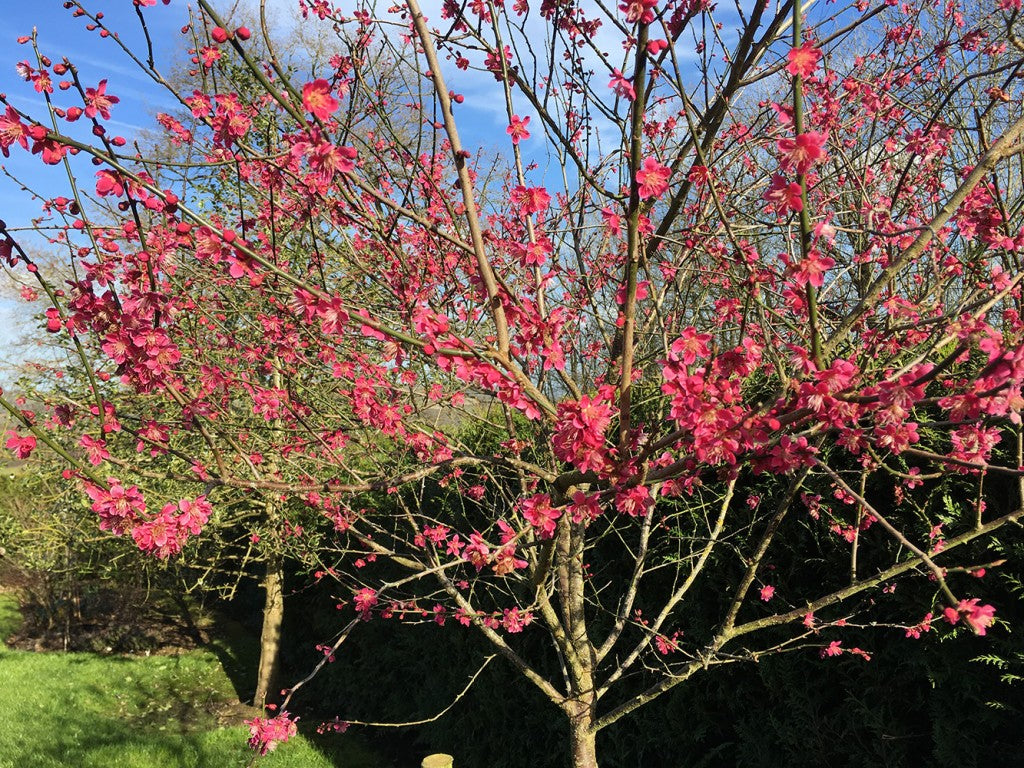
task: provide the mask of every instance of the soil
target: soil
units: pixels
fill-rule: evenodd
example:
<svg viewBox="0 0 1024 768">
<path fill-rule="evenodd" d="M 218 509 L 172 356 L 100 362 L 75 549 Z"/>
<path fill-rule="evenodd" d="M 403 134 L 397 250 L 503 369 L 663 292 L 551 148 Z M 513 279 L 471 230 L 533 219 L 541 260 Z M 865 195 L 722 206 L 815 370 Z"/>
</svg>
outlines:
<svg viewBox="0 0 1024 768">
<path fill-rule="evenodd" d="M 20 627 L 3 642 L 14 649 L 37 651 L 82 651 L 106 653 L 174 653 L 203 646 L 207 639 L 201 629 L 176 606 L 166 607 L 160 605 L 141 589 L 116 588 L 104 583 L 81 583 L 71 596 L 40 587 L 40 580 L 10 568 L 0 568 L 0 591 L 17 595 L 23 620 Z"/>
<path fill-rule="evenodd" d="M 107 653 L 148 653 L 171 654 L 200 647 L 204 640 L 195 636 L 193 632 L 172 618 L 153 611 L 144 611 L 131 616 L 119 615 L 111 616 L 99 623 L 78 617 L 62 626 L 52 626 L 39 618 L 39 611 L 30 606 L 22 606 L 24 621 L 22 627 L 4 641 L 6 646 L 17 649 L 36 651 L 83 651 Z"/>
</svg>

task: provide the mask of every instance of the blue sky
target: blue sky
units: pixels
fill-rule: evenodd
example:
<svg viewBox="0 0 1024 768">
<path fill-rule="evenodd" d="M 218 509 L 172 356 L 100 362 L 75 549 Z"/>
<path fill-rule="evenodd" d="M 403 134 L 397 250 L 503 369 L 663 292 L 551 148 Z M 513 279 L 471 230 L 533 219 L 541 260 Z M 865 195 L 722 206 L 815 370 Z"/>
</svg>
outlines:
<svg viewBox="0 0 1024 768">
<path fill-rule="evenodd" d="M 154 114 L 174 104 L 113 42 L 86 28 L 87 19 L 73 17 L 60 0 L 41 0 L 37 3 L 13 2 L 4 3 L 4 22 L 0 30 L 0 90 L 16 108 L 40 118 L 45 112 L 42 99 L 16 72 L 17 63 L 24 60 L 35 66 L 37 62 L 31 44 L 19 44 L 16 38 L 36 33 L 40 52 L 56 62 L 67 56 L 77 67 L 84 85 L 95 87 L 102 78 L 108 79 L 108 92 L 120 97 L 107 127 L 129 139 L 154 125 Z M 11 158 L 0 158 L 6 174 L 0 176 L 0 216 L 14 231 L 29 226 L 32 218 L 39 215 L 39 204 L 7 177 L 7 173 L 49 196 L 67 194 L 68 182 L 62 166 L 48 167 L 18 147 L 12 147 Z M 175 0 L 167 7 L 161 3 L 142 9 L 153 43 L 157 68 L 166 73 L 185 58 L 190 38 L 180 34 L 181 27 L 188 22 L 188 2 Z M 452 85 L 467 95 L 467 104 L 460 108 L 462 118 L 488 142 L 504 136 L 505 108 L 493 100 L 493 81 L 482 91 L 487 97 L 473 98 L 476 76 L 459 73 L 461 81 Z M 104 13 L 104 22 L 135 52 L 145 52 L 145 38 L 131 0 L 86 0 L 86 8 Z M 18 359 L 21 353 L 14 346 L 25 332 L 20 323 L 33 310 L 22 301 L 0 298 L 0 360 Z M 289 26 L 297 23 L 297 0 L 268 0 L 273 20 L 273 33 L 287 36 Z M 91 180 L 94 171 L 87 162 L 78 161 L 74 170 L 78 177 Z M 66 106 L 78 105 L 78 97 L 56 91 L 54 103 Z M 424 2 L 429 16 L 440 3 Z M 226 9 L 235 3 L 225 0 L 214 5 Z M 35 237 L 36 245 L 45 248 L 45 240 Z M 85 119 L 76 124 L 87 130 Z M 470 146 L 477 142 L 467 137 Z"/>
<path fill-rule="evenodd" d="M 123 100 L 115 109 L 110 128 L 130 137 L 152 122 L 151 113 L 156 105 L 151 81 L 140 76 L 137 69 L 122 55 L 118 56 L 112 41 L 100 39 L 97 33 L 86 31 L 84 19 L 75 19 L 63 7 L 63 0 L 41 0 L 35 3 L 11 2 L 4 4 L 4 22 L 0 36 L 0 90 L 16 108 L 41 116 L 41 101 L 30 85 L 17 76 L 16 63 L 26 60 L 36 65 L 32 44 L 18 44 L 17 37 L 36 32 L 40 51 L 58 62 L 64 55 L 78 65 L 85 84 L 94 86 L 105 76 L 110 82 L 109 90 Z M 45 193 L 58 194 L 68 189 L 62 167 L 48 168 L 36 158 L 14 147 L 9 158 L 1 158 L 5 171 Z M 169 7 L 160 5 L 145 10 L 159 61 L 170 62 L 183 48 L 178 33 L 186 12 L 183 2 Z M 5 175 L 0 180 L 0 217 L 12 228 L 27 225 L 39 212 L 39 204 Z M 20 324 L 32 310 L 22 301 L 0 300 L 0 360 L 18 359 L 20 352 L 14 348 L 24 331 Z M 103 12 L 111 27 L 119 30 L 122 38 L 137 48 L 143 40 L 131 0 L 106 0 L 92 5 Z M 58 92 L 55 98 L 61 104 L 63 94 Z"/>
<path fill-rule="evenodd" d="M 108 79 L 108 91 L 122 99 L 114 108 L 108 127 L 130 139 L 153 124 L 153 114 L 174 104 L 112 41 L 86 29 L 86 20 L 73 18 L 61 0 L 39 0 L 35 3 L 10 0 L 4 4 L 4 22 L 0 31 L 0 89 L 15 107 L 39 117 L 44 114 L 39 95 L 18 76 L 15 66 L 21 60 L 36 64 L 32 46 L 17 44 L 18 35 L 31 35 L 35 27 L 41 52 L 56 61 L 66 56 L 77 65 L 84 85 L 95 86 L 102 78 Z M 464 144 L 471 148 L 481 143 L 507 145 L 504 131 L 507 121 L 503 100 L 495 98 L 493 77 L 486 73 L 460 72 L 448 63 L 444 64 L 451 88 L 467 96 L 458 109 Z M 189 38 L 180 34 L 181 27 L 189 21 L 187 0 L 173 0 L 168 7 L 161 3 L 143 10 L 153 43 L 158 70 L 167 72 L 184 60 Z M 7 173 L 29 182 L 45 195 L 67 194 L 68 182 L 62 167 L 47 167 L 15 146 L 9 159 L 0 158 Z M 145 52 L 145 40 L 131 0 L 85 0 L 87 8 L 105 13 L 105 22 L 135 52 Z M 39 205 L 5 176 L 0 176 L 0 215 L 11 227 L 26 226 L 39 212 Z M 0 299 L 0 359 L 15 357 L 11 347 L 22 332 L 16 320 L 30 310 L 24 302 Z M 287 37 L 289 27 L 297 23 L 297 0 L 267 0 L 276 21 L 274 32 Z M 529 156 L 544 143 L 534 114 L 534 137 L 522 145 L 527 157 L 540 161 L 542 175 L 545 171 L 545 158 Z M 440 0 L 421 0 L 428 18 L 439 20 Z M 74 169 L 79 178 L 91 180 L 94 170 L 81 159 Z M 54 98 L 58 105 L 77 105 L 77 97 L 57 91 Z M 235 0 L 218 0 L 214 6 L 225 9 L 235 4 Z M 520 100 L 517 112 L 523 116 L 532 114 Z M 85 119 L 76 124 L 87 129 Z"/>
</svg>

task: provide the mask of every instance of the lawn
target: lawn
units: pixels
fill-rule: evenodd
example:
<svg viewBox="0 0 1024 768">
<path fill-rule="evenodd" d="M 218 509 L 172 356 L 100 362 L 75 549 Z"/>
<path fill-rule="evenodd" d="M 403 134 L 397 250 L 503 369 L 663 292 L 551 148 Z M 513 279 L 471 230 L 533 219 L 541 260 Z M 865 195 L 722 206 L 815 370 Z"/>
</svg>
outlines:
<svg viewBox="0 0 1024 768">
<path fill-rule="evenodd" d="M 240 721 L 246 716 L 216 655 L 208 651 L 192 651 L 175 655 L 127 656 L 74 653 L 34 653 L 7 649 L 0 642 L 0 687 L 6 700 L 0 711 L 0 768 L 243 768 L 253 756 L 245 744 L 249 731 Z M 311 722 L 300 735 L 259 761 L 260 768 L 374 768 L 382 764 L 353 736 L 318 737 Z M 0 593 L 0 640 L 17 627 L 17 607 L 12 596 Z"/>
</svg>

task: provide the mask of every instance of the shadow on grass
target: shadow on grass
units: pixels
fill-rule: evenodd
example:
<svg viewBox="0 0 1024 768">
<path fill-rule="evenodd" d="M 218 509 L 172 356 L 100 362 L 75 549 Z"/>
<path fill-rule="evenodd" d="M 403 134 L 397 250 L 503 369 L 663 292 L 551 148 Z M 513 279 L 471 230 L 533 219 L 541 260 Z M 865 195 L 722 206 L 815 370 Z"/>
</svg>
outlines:
<svg viewBox="0 0 1024 768">
<path fill-rule="evenodd" d="M 209 631 L 210 638 L 206 644 L 206 648 L 215 654 L 234 689 L 238 701 L 251 705 L 255 692 L 255 685 L 259 661 L 259 640 L 236 620 L 217 618 L 215 631 Z"/>
<path fill-rule="evenodd" d="M 0 644 L 17 631 L 22 625 L 22 618 L 18 602 L 16 595 L 12 593 L 0 592 Z"/>
<path fill-rule="evenodd" d="M 216 622 L 216 631 L 211 631 L 206 648 L 215 654 L 230 682 L 240 703 L 236 713 L 237 723 L 261 713 L 250 706 L 255 692 L 255 684 L 259 661 L 259 639 L 241 623 L 235 620 L 219 617 Z M 368 739 L 356 733 L 341 734 L 330 731 L 319 733 L 320 719 L 308 713 L 304 718 L 301 706 L 298 712 L 298 730 L 310 746 L 328 763 L 336 768 L 388 768 L 394 764 L 371 747 Z"/>
</svg>

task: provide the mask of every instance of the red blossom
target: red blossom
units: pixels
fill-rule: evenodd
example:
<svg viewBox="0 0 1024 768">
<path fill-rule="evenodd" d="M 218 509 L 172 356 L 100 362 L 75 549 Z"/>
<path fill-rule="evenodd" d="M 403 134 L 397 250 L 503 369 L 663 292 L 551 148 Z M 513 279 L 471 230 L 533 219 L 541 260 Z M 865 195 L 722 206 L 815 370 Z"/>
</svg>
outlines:
<svg viewBox="0 0 1024 768">
<path fill-rule="evenodd" d="M 769 202 L 778 213 L 784 215 L 791 213 L 798 213 L 803 210 L 802 187 L 798 182 L 790 182 L 783 176 L 775 173 L 771 179 L 767 190 L 764 195 L 765 200 Z"/>
<path fill-rule="evenodd" d="M 790 49 L 787 56 L 788 62 L 786 69 L 794 77 L 811 78 L 815 73 L 821 53 L 812 43 L 806 42 L 802 46 Z"/>
<path fill-rule="evenodd" d="M 7 440 L 5 445 L 8 450 L 12 451 L 19 460 L 28 459 L 37 446 L 37 441 L 36 437 L 30 434 L 21 436 L 12 431 L 9 431 Z"/>
<path fill-rule="evenodd" d="M 619 69 L 614 69 L 609 86 L 619 97 L 624 98 L 630 101 L 634 101 L 636 97 L 636 93 L 633 85 L 630 79 L 626 78 Z"/>
<path fill-rule="evenodd" d="M 549 539 L 553 537 L 555 532 L 557 521 L 562 516 L 562 510 L 552 506 L 550 496 L 546 494 L 538 494 L 521 500 L 519 504 L 522 517 L 533 526 L 539 538 L 544 539 Z"/>
<path fill-rule="evenodd" d="M 107 82 L 105 79 L 100 81 L 96 88 L 85 88 L 85 115 L 89 118 L 94 118 L 98 115 L 104 119 L 110 119 L 111 115 L 110 110 L 111 106 L 120 102 L 120 98 L 106 93 Z"/>
<path fill-rule="evenodd" d="M 367 587 L 359 590 L 355 593 L 354 600 L 354 606 L 361 619 L 368 620 L 371 616 L 372 609 L 377 605 L 378 599 L 377 591 Z"/>
<path fill-rule="evenodd" d="M 249 726 L 250 730 L 249 746 L 260 755 L 265 755 L 272 751 L 281 743 L 286 742 L 297 733 L 296 719 L 291 718 L 290 714 L 283 711 L 276 716 L 269 718 L 255 718 L 245 721 L 245 725 Z"/>
<path fill-rule="evenodd" d="M 980 636 L 984 636 L 987 630 L 994 622 L 995 608 L 990 605 L 980 605 L 979 598 L 960 600 L 956 607 L 945 607 L 944 612 L 944 617 L 951 624 L 956 624 L 961 616 L 971 628 L 974 633 Z"/>
<path fill-rule="evenodd" d="M 530 134 L 527 128 L 531 118 L 528 116 L 521 118 L 517 115 L 513 115 L 510 124 L 506 129 L 506 133 L 510 136 L 514 145 L 518 145 L 520 141 L 530 138 Z"/>
<path fill-rule="evenodd" d="M 643 199 L 647 199 L 659 197 L 667 191 L 671 172 L 669 168 L 659 162 L 656 158 L 648 157 L 643 162 L 636 174 L 639 196 Z"/>
<path fill-rule="evenodd" d="M 532 187 L 518 186 L 513 188 L 510 197 L 511 203 L 518 208 L 525 214 L 529 214 L 538 213 L 545 210 L 549 204 L 551 199 L 546 189 L 542 187 Z"/>
<path fill-rule="evenodd" d="M 631 23 L 636 23 L 649 24 L 655 20 L 654 12 L 657 5 L 657 0 L 625 0 L 619 4 L 619 10 L 623 12 L 627 21 Z"/>
<path fill-rule="evenodd" d="M 0 149 L 5 157 L 9 157 L 9 148 L 16 143 L 24 149 L 28 150 L 28 138 L 29 134 L 28 127 L 22 122 L 18 113 L 12 106 L 8 105 L 3 116 L 0 116 Z"/>
<path fill-rule="evenodd" d="M 825 273 L 835 265 L 835 261 L 815 250 L 808 251 L 807 257 L 796 264 L 793 273 L 795 282 L 800 286 L 809 285 L 818 288 L 823 286 Z"/>
<path fill-rule="evenodd" d="M 303 106 L 306 111 L 312 113 L 317 119 L 326 120 L 338 109 L 339 103 L 332 95 L 331 85 L 325 79 L 317 79 L 304 85 L 302 91 Z"/>
<path fill-rule="evenodd" d="M 785 170 L 792 170 L 801 175 L 805 174 L 812 168 L 826 159 L 825 145 L 828 137 L 823 133 L 817 132 L 808 132 L 800 134 L 794 138 L 780 139 L 777 143 L 777 147 L 782 157 L 782 165 Z"/>
</svg>

